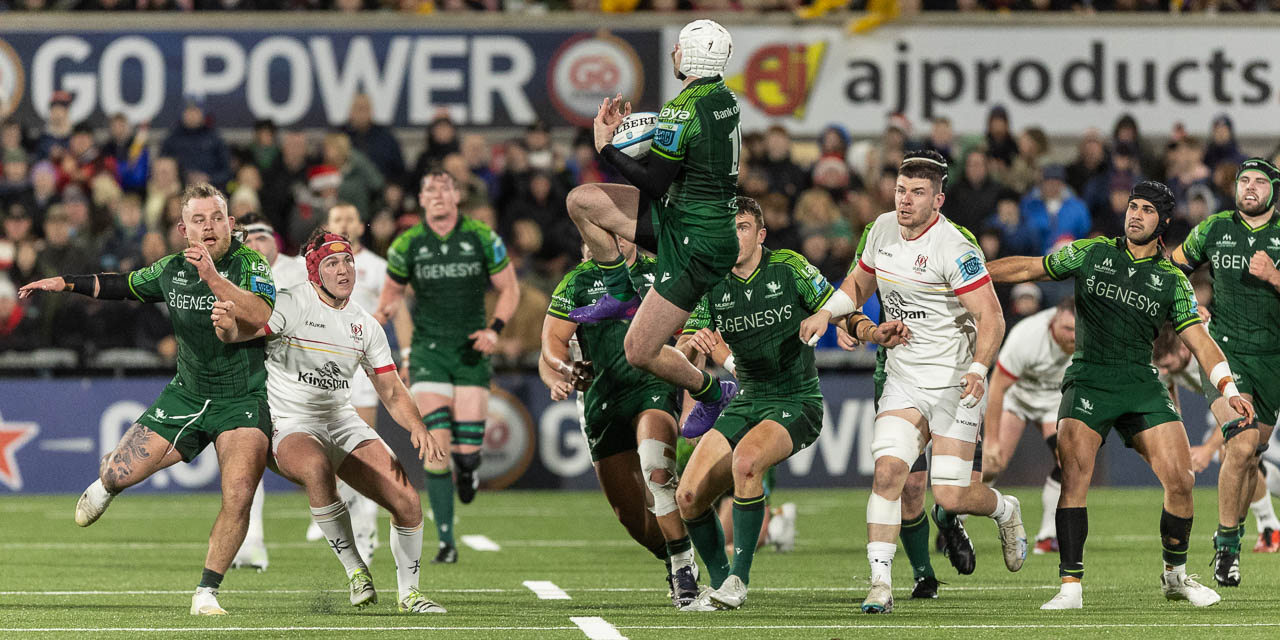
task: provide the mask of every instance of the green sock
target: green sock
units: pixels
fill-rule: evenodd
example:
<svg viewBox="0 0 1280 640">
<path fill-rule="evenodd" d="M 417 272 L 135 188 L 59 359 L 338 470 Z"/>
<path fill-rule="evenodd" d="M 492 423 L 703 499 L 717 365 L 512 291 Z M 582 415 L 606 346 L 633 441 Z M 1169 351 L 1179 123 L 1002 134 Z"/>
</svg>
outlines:
<svg viewBox="0 0 1280 640">
<path fill-rule="evenodd" d="M 627 301 L 634 297 L 636 293 L 630 278 L 630 273 L 627 267 L 625 257 L 619 254 L 614 261 L 606 261 L 596 260 L 596 264 L 603 273 L 603 281 L 609 294 L 620 301 Z"/>
<path fill-rule="evenodd" d="M 449 469 L 447 469 L 441 472 L 426 470 L 426 481 L 429 504 L 432 510 L 439 541 L 454 546 L 453 522 L 454 518 L 454 486 Z"/>
<path fill-rule="evenodd" d="M 930 529 L 928 519 L 923 511 L 918 517 L 909 522 L 903 522 L 900 529 L 900 537 L 907 556 L 912 567 L 914 578 L 918 580 L 924 577 L 933 577 L 934 573 L 929 557 Z"/>
<path fill-rule="evenodd" d="M 698 391 L 691 393 L 691 397 L 696 401 L 707 403 L 713 403 L 719 401 L 722 395 L 721 387 L 718 378 L 704 371 L 702 373 L 703 379 L 702 383 Z"/>
<path fill-rule="evenodd" d="M 684 521 L 694 546 L 710 574 L 710 585 L 714 588 L 719 588 L 730 572 L 729 561 L 725 553 L 725 537 L 719 520 L 714 509 L 709 508 L 703 514 L 692 519 Z"/>
<path fill-rule="evenodd" d="M 766 512 L 765 495 L 761 495 L 753 498 L 741 498 L 734 496 L 732 516 L 735 536 L 734 545 L 734 557 L 730 574 L 740 578 L 744 584 L 748 584 L 751 566 Z"/>
<path fill-rule="evenodd" d="M 1229 552 L 1238 554 L 1240 552 L 1241 540 L 1241 531 L 1238 525 L 1228 527 L 1220 524 L 1217 530 L 1214 541 L 1216 550 L 1224 550 Z"/>
</svg>

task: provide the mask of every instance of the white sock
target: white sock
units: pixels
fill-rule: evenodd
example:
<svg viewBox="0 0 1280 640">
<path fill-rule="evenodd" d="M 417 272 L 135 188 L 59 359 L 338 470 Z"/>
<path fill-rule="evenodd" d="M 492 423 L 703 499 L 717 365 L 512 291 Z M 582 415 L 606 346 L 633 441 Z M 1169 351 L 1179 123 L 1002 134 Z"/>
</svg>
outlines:
<svg viewBox="0 0 1280 640">
<path fill-rule="evenodd" d="M 420 575 L 420 566 L 423 535 L 423 526 L 421 522 L 416 527 L 408 528 L 391 525 L 390 547 L 394 557 L 397 571 L 398 591 L 401 600 L 407 596 L 409 591 L 418 587 Z"/>
<path fill-rule="evenodd" d="M 354 534 L 357 540 L 372 540 L 372 546 L 377 547 L 378 532 L 377 511 L 379 505 L 358 492 L 339 478 L 336 483 L 340 498 L 350 514 Z M 365 558 L 361 557 L 368 563 L 371 559 Z"/>
<path fill-rule="evenodd" d="M 893 559 L 897 548 L 896 543 L 886 542 L 872 542 L 867 543 L 867 555 L 870 566 L 871 582 L 881 582 L 891 586 L 891 571 Z"/>
<path fill-rule="evenodd" d="M 670 556 L 672 576 L 678 569 L 689 566 L 693 566 L 694 562 L 694 550 L 691 548 L 683 552 Z"/>
<path fill-rule="evenodd" d="M 1036 536 L 1036 540 L 1056 538 L 1056 512 L 1061 490 L 1061 483 L 1051 478 L 1047 478 L 1042 489 L 1042 519 L 1039 532 Z"/>
<path fill-rule="evenodd" d="M 1185 575 L 1185 564 L 1169 567 L 1171 566 L 1167 565 L 1163 565 L 1165 574 L 1169 574 L 1174 575 L 1180 578 Z"/>
<path fill-rule="evenodd" d="M 1273 506 L 1270 494 L 1268 492 L 1259 500 L 1249 505 L 1250 510 L 1254 516 L 1259 534 L 1265 529 L 1280 530 L 1280 519 L 1278 519 Z"/>
<path fill-rule="evenodd" d="M 1265 470 L 1265 476 L 1266 482 L 1269 492 L 1273 495 L 1280 496 L 1280 468 L 1268 460 L 1263 460 L 1263 466 Z"/>
<path fill-rule="evenodd" d="M 358 569 L 367 568 L 356 548 L 350 515 L 345 505 L 340 501 L 324 507 L 311 507 L 311 511 L 314 521 L 318 524 L 330 546 L 340 560 L 349 576 Z"/>
<path fill-rule="evenodd" d="M 999 523 L 1005 520 L 1009 517 L 1010 513 L 1007 503 L 1003 500 L 1003 496 L 999 490 L 992 488 L 991 491 L 995 494 L 996 502 L 995 509 L 988 515 L 994 520 Z"/>
<path fill-rule="evenodd" d="M 252 500 L 249 520 L 247 532 L 245 540 L 245 544 L 263 544 L 264 540 L 264 524 L 263 519 L 264 497 L 264 481 L 260 480 Z"/>
</svg>

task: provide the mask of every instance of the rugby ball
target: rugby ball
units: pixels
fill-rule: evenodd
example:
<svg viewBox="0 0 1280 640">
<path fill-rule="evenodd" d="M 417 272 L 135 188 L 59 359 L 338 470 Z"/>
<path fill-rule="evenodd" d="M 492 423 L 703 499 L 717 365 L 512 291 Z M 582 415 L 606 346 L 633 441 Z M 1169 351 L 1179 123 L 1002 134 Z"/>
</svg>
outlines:
<svg viewBox="0 0 1280 640">
<path fill-rule="evenodd" d="M 657 123 L 658 114 L 653 112 L 639 112 L 630 114 L 624 119 L 615 132 L 612 142 L 614 146 L 632 158 L 641 159 L 649 153 Z"/>
</svg>

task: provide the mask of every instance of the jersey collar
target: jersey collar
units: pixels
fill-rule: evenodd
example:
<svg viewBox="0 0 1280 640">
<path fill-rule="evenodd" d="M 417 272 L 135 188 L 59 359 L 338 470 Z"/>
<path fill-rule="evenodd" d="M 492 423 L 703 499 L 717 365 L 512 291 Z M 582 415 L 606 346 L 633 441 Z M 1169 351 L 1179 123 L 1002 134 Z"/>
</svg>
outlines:
<svg viewBox="0 0 1280 640">
<path fill-rule="evenodd" d="M 1256 233 L 1276 224 L 1278 215 L 1274 209 L 1266 222 L 1255 228 L 1250 226 L 1244 219 L 1244 218 L 1237 208 L 1233 213 L 1232 217 L 1250 233 Z"/>
<path fill-rule="evenodd" d="M 1127 238 L 1123 235 L 1117 238 L 1117 247 L 1123 249 L 1125 254 L 1132 263 L 1137 264 L 1148 262 L 1160 256 L 1159 252 L 1145 258 L 1136 258 L 1132 253 L 1128 245 Z"/>
<path fill-rule="evenodd" d="M 768 261 L 772 250 L 762 246 L 761 256 L 759 261 L 752 273 L 745 279 L 738 276 L 730 271 L 730 276 L 740 283 L 745 284 L 751 283 L 757 275 L 761 272 L 762 268 Z"/>
<path fill-rule="evenodd" d="M 227 266 L 230 262 L 231 257 L 235 254 L 242 245 L 238 240 L 233 237 L 227 251 L 221 259 L 215 262 L 215 266 L 219 268 Z"/>
<path fill-rule="evenodd" d="M 912 242 L 918 240 L 928 233 L 928 232 L 942 220 L 943 215 L 939 210 L 934 219 L 924 230 L 914 237 L 910 238 L 903 238 L 908 242 Z"/>
</svg>

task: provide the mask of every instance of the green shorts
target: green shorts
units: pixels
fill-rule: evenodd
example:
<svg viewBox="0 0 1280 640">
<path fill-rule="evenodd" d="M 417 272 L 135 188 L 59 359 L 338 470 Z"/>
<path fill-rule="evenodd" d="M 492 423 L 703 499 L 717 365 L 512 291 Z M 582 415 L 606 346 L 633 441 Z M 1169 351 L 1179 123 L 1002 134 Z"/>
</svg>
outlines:
<svg viewBox="0 0 1280 640">
<path fill-rule="evenodd" d="M 678 475 L 682 476 L 695 448 L 695 441 L 680 436 L 677 443 L 677 458 Z M 763 481 L 764 494 L 768 503 L 776 484 L 776 464 L 767 471 Z M 732 489 L 728 494 L 731 496 Z"/>
<path fill-rule="evenodd" d="M 689 227 L 680 217 L 690 210 L 703 217 L 712 217 L 726 215 L 722 207 L 698 204 L 684 205 L 684 211 L 673 206 L 664 199 L 650 204 L 658 239 L 656 274 L 653 288 L 665 299 L 685 311 L 692 312 L 700 300 L 711 287 L 725 278 L 735 264 L 739 248 L 732 217 L 726 218 L 725 235 L 708 235 L 705 230 Z"/>
<path fill-rule="evenodd" d="M 453 338 L 414 339 L 410 359 L 411 383 L 444 383 L 456 386 L 471 386 L 489 388 L 492 375 L 490 358 L 473 348 L 473 341 L 465 337 L 461 339 Z"/>
<path fill-rule="evenodd" d="M 805 398 L 747 398 L 740 394 L 733 398 L 717 419 L 713 428 L 721 433 L 734 448 L 751 429 L 765 420 L 772 420 L 782 425 L 790 435 L 793 445 L 791 455 L 813 443 L 817 438 L 822 427 L 823 407 L 821 399 Z"/>
<path fill-rule="evenodd" d="M 208 399 L 193 395 L 171 383 L 136 422 L 153 431 L 172 444 L 186 462 L 193 460 L 205 447 L 214 442 L 221 433 L 235 429 L 247 427 L 259 429 L 271 440 L 272 424 L 265 388 L 261 392 L 242 397 L 222 399 Z"/>
<path fill-rule="evenodd" d="M 1134 438 L 1138 433 L 1167 422 L 1181 422 L 1181 417 L 1174 406 L 1166 388 L 1153 374 L 1150 379 L 1126 384 L 1111 383 L 1107 385 L 1074 379 L 1068 376 L 1062 387 L 1062 398 L 1058 415 L 1058 419 L 1071 418 L 1083 422 L 1102 437 L 1104 442 L 1113 427 L 1122 436 L 1125 446 L 1132 447 Z"/>
<path fill-rule="evenodd" d="M 584 401 L 585 423 L 583 427 L 593 462 L 624 452 L 635 450 L 637 446 L 634 418 L 646 410 L 660 410 L 678 419 L 677 394 L 675 388 L 669 384 L 655 382 L 624 393 L 586 393 Z"/>
<path fill-rule="evenodd" d="M 1277 412 L 1280 412 L 1280 355 L 1238 354 L 1224 351 L 1236 382 L 1239 392 L 1251 395 L 1258 423 L 1274 425 L 1277 419 Z M 1215 396 L 1209 399 L 1211 403 L 1217 396 L 1216 388 L 1209 382 L 1207 373 L 1202 370 L 1201 377 L 1205 389 L 1214 391 Z"/>
</svg>

